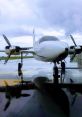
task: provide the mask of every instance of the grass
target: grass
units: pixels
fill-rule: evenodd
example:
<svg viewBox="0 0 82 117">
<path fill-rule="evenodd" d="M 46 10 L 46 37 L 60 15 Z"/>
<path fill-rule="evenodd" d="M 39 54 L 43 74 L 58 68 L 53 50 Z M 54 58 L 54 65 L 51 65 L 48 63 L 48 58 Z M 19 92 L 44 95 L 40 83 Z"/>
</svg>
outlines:
<svg viewBox="0 0 82 117">
<path fill-rule="evenodd" d="M 21 57 L 19 56 L 12 56 L 8 59 L 10 60 L 21 59 Z M 2 56 L 1 58 L 0 56 L 0 60 L 6 60 L 8 58 L 6 56 Z M 33 56 L 23 56 L 24 59 L 31 58 L 33 58 Z"/>
</svg>

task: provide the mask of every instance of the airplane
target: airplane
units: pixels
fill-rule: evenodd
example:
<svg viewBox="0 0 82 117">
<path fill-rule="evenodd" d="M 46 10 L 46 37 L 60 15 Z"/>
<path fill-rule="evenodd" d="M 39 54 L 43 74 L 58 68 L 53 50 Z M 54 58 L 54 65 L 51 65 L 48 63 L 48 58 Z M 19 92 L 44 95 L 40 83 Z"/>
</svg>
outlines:
<svg viewBox="0 0 82 117">
<path fill-rule="evenodd" d="M 77 44 L 76 44 L 74 39 L 72 35 L 70 35 L 71 38 L 74 44 L 74 46 L 70 46 L 70 48 L 67 43 L 63 41 L 60 41 L 57 37 L 53 36 L 45 36 L 41 37 L 38 41 L 35 40 L 35 36 L 34 31 L 33 29 L 33 47 L 24 47 L 22 48 L 18 46 L 15 46 L 11 45 L 11 44 L 7 37 L 3 34 L 3 36 L 8 45 L 8 46 L 5 47 L 5 50 L 0 50 L 0 52 L 4 52 L 8 55 L 6 60 L 5 61 L 6 64 L 9 59 L 11 55 L 19 55 L 23 53 L 29 53 L 33 54 L 33 57 L 38 60 L 48 62 L 58 63 L 58 62 L 63 60 L 69 55 L 67 54 L 71 54 L 74 56 L 72 56 L 70 61 L 72 61 L 74 59 L 75 55 L 81 53 L 82 51 L 82 46 L 78 45 L 77 47 Z M 22 57 L 21 58 L 22 60 Z"/>
<path fill-rule="evenodd" d="M 50 62 L 54 63 L 53 71 L 53 75 L 56 74 L 57 74 L 58 69 L 56 64 L 61 62 L 61 68 L 64 73 L 65 69 L 65 61 L 64 63 L 65 58 L 69 55 L 71 55 L 70 61 L 73 61 L 74 57 L 75 59 L 76 54 L 80 54 L 82 51 L 82 45 L 77 45 L 72 35 L 70 35 L 70 36 L 72 40 L 74 45 L 72 46 L 68 46 L 68 44 L 66 42 L 62 41 L 60 41 L 57 37 L 53 36 L 45 36 L 41 37 L 38 41 L 36 41 L 35 36 L 35 32 L 33 29 L 33 47 L 22 48 L 18 46 L 12 46 L 10 42 L 7 37 L 3 34 L 3 36 L 8 45 L 8 46 L 5 47 L 5 51 L 3 51 L 1 50 L 0 52 L 4 52 L 8 55 L 6 61 L 5 59 L 5 63 L 7 63 L 11 55 L 20 55 L 21 53 L 21 67 L 23 63 L 23 53 L 30 54 L 32 54 L 35 59 L 46 62 Z M 19 70 L 21 70 L 19 64 L 18 65 Z"/>
<path fill-rule="evenodd" d="M 23 53 L 30 54 L 32 54 L 35 59 L 46 62 L 50 62 L 54 63 L 53 72 L 53 77 L 55 73 L 58 77 L 58 68 L 56 64 L 61 62 L 61 68 L 62 70 L 60 71 L 65 72 L 65 63 L 64 61 L 66 57 L 70 54 L 71 56 L 70 61 L 74 61 L 73 60 L 76 55 L 76 54 L 80 54 L 82 51 L 82 47 L 81 45 L 77 45 L 72 35 L 70 35 L 70 36 L 72 40 L 74 45 L 72 46 L 68 46 L 68 44 L 66 42 L 62 41 L 60 41 L 57 37 L 53 36 L 45 36 L 41 37 L 38 41 L 36 41 L 35 36 L 35 32 L 33 29 L 33 47 L 22 48 L 18 46 L 12 46 L 10 42 L 7 37 L 3 34 L 3 36 L 8 45 L 8 46 L 5 47 L 5 51 L 3 51 L 1 50 L 0 52 L 5 52 L 8 56 L 6 60 L 5 59 L 5 64 L 7 63 L 11 55 L 20 55 L 21 53 L 21 62 L 22 63 L 18 64 L 18 72 L 21 71 L 21 70 L 23 63 Z M 21 68 L 20 67 L 21 65 Z"/>
</svg>

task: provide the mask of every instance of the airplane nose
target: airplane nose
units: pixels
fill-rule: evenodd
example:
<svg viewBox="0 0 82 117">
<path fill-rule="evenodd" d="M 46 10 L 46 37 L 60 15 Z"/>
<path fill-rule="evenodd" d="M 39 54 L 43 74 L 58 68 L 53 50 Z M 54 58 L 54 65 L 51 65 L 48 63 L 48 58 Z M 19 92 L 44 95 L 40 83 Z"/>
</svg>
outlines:
<svg viewBox="0 0 82 117">
<path fill-rule="evenodd" d="M 43 58 L 47 58 L 47 59 L 52 61 L 53 60 L 59 57 L 62 58 L 62 55 L 65 56 L 69 55 L 68 54 L 68 46 L 64 43 L 63 42 L 61 43 L 58 41 L 54 43 L 53 42 L 49 42 L 49 43 L 46 42 L 41 45 L 39 50 L 38 53 L 39 55 L 45 57 Z"/>
<path fill-rule="evenodd" d="M 68 53 L 68 47 L 67 46 L 59 45 L 53 45 L 52 48 L 52 50 L 50 54 L 49 58 L 54 58 L 52 59 L 59 58 L 61 59 L 59 60 L 65 59 L 63 58 L 67 57 Z"/>
</svg>

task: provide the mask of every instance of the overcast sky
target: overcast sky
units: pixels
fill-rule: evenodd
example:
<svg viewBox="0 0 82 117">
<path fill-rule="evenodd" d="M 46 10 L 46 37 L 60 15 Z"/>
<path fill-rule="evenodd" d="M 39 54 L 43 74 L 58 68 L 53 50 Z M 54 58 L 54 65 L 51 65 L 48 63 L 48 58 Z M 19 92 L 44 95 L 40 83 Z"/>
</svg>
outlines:
<svg viewBox="0 0 82 117">
<path fill-rule="evenodd" d="M 81 38 L 82 36 L 82 0 L 0 0 L 0 35 L 1 37 L 3 33 L 7 35 L 9 37 L 31 36 L 32 34 L 33 29 L 34 27 L 36 31 L 36 35 L 49 35 L 64 36 L 62 37 L 70 35 L 68 34 L 73 34 L 80 35 Z M 23 40 L 24 42 L 24 37 Z M 1 42 L 1 38 L 0 40 Z"/>
</svg>

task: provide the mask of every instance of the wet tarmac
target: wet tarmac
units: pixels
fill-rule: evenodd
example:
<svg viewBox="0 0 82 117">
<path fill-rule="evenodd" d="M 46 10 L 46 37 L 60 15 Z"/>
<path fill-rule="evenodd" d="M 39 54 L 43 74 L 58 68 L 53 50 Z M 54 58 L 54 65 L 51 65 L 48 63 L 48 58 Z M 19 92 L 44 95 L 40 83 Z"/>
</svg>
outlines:
<svg viewBox="0 0 82 117">
<path fill-rule="evenodd" d="M 30 94 L 31 94 L 31 96 L 18 99 L 12 99 L 11 103 L 9 107 L 5 112 L 3 111 L 5 104 L 7 100 L 5 99 L 5 95 L 4 93 L 0 93 L 0 116 L 3 117 L 37 117 L 66 117 L 66 116 L 60 107 L 55 103 L 54 103 L 52 99 L 46 95 L 43 94 L 38 91 L 34 90 L 30 90 L 28 91 L 24 91 L 26 92 Z M 53 64 L 37 61 L 33 59 L 29 60 L 25 60 L 24 62 L 23 71 L 24 79 L 27 80 L 32 80 L 37 76 L 45 76 L 49 78 L 50 79 L 52 79 L 52 74 Z M 3 80 L 3 84 L 4 84 L 4 80 L 14 80 L 12 79 L 16 80 L 20 78 L 18 78 L 17 69 L 17 63 L 20 61 L 18 60 L 14 61 L 9 61 L 7 65 L 4 65 L 2 60 L 1 64 L 0 62 L 0 79 Z M 74 104 L 72 106 L 72 101 L 74 97 L 68 92 L 70 91 L 65 90 L 65 92 L 68 97 L 70 109 L 70 116 L 68 117 L 82 117 L 82 95 L 78 94 L 77 95 L 76 99 Z M 77 70 L 76 69 L 72 70 L 66 70 L 65 78 L 64 82 L 70 82 L 70 78 L 71 78 L 75 81 L 73 82 L 81 83 L 82 81 L 82 74 L 81 70 Z M 67 66 L 70 66 L 77 67 L 77 63 L 67 63 Z M 9 82 L 10 84 L 12 83 L 10 82 Z"/>
</svg>

